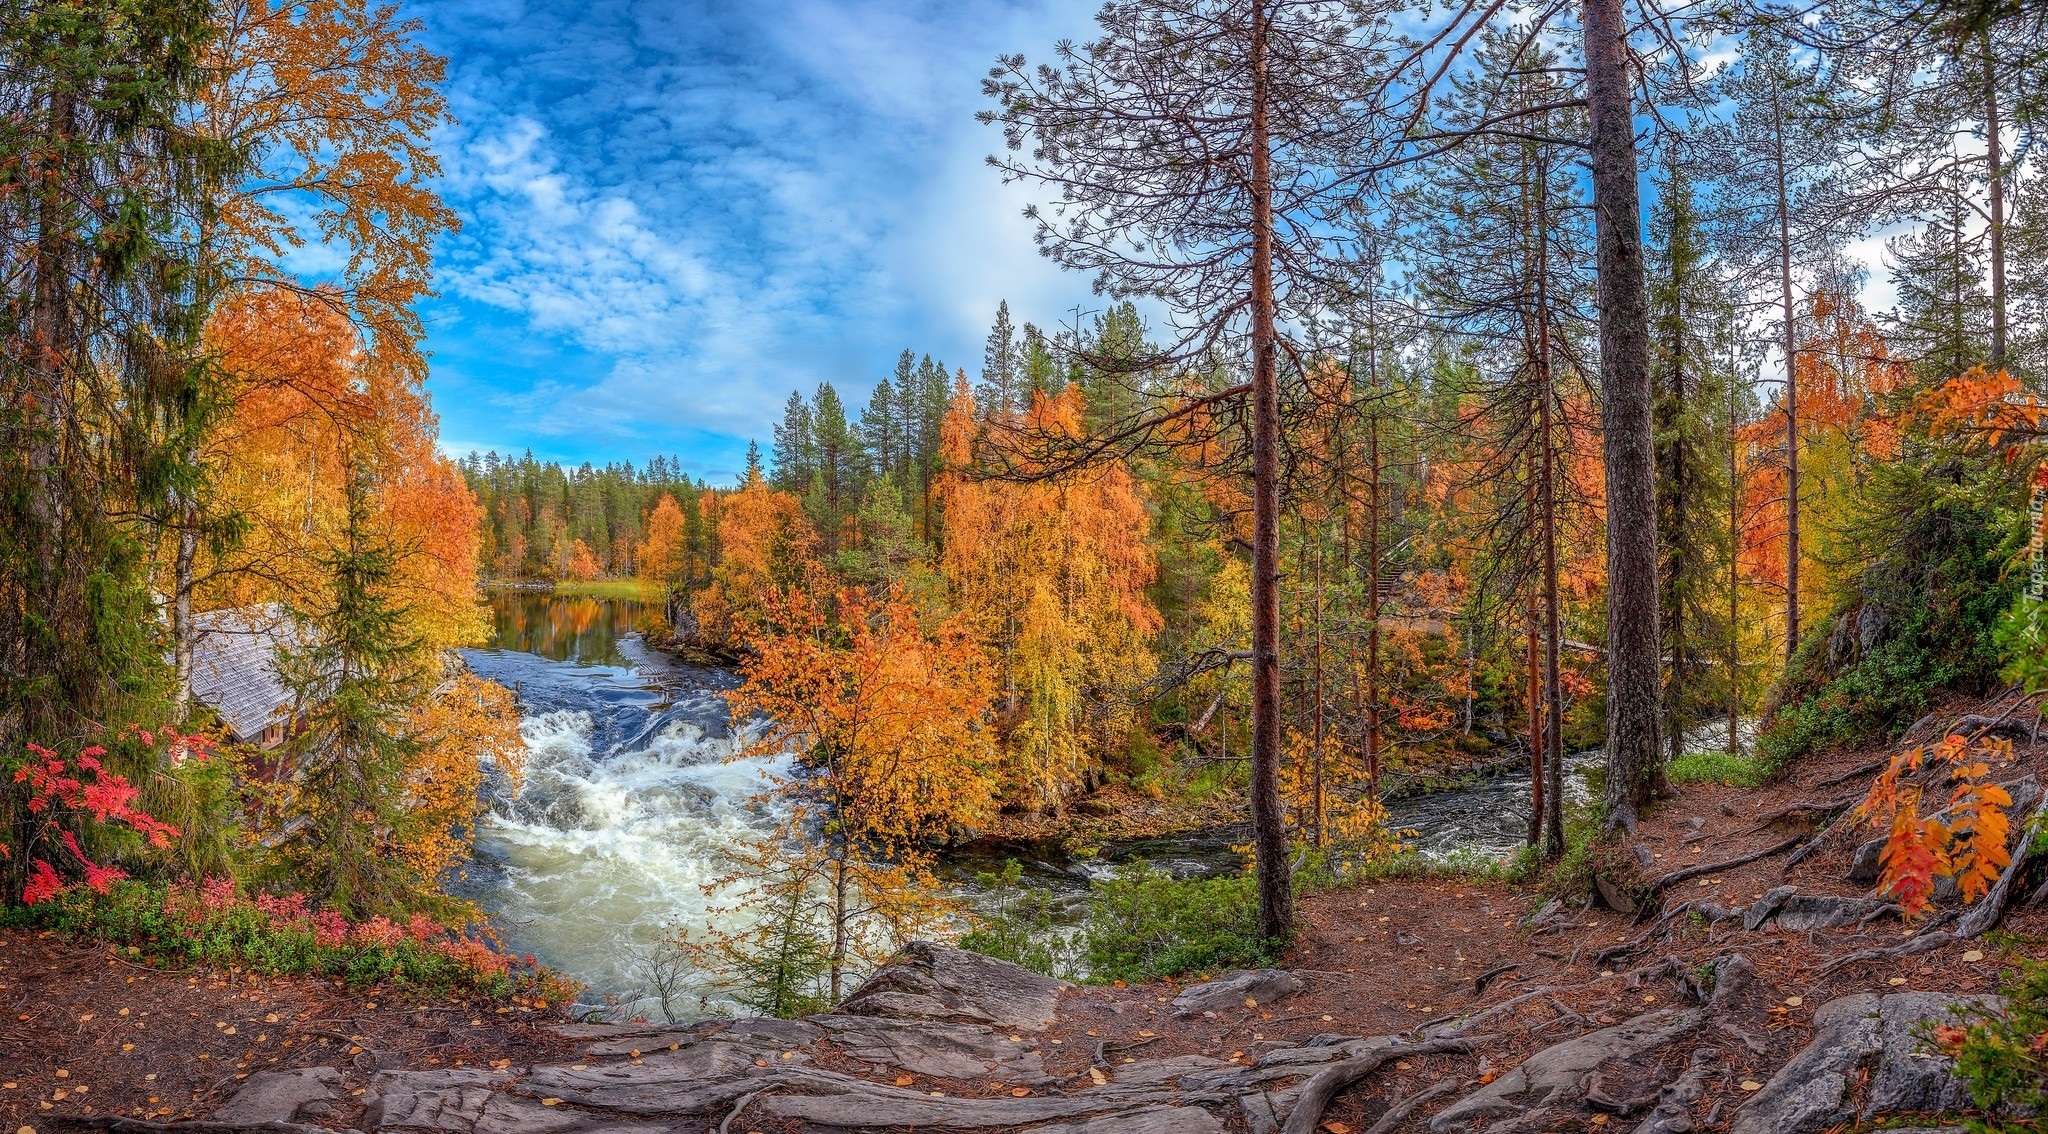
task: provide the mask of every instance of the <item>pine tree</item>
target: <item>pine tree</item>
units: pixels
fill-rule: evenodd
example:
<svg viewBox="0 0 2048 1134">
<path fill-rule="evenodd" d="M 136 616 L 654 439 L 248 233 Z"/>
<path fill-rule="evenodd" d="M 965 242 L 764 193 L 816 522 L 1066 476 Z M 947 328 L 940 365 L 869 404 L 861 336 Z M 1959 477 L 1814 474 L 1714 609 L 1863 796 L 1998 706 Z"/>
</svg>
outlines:
<svg viewBox="0 0 2048 1134">
<path fill-rule="evenodd" d="M 785 405 L 783 420 L 773 428 L 770 481 L 780 491 L 801 492 L 808 488 L 817 470 L 817 458 L 814 447 L 815 433 L 810 406 L 804 400 L 799 392 L 792 391 Z"/>
<path fill-rule="evenodd" d="M 976 402 L 985 415 L 998 419 L 1018 410 L 1020 398 L 1019 382 L 1022 374 L 1020 351 L 1006 299 L 1000 302 L 994 323 L 986 340 L 981 382 L 975 389 Z"/>
</svg>

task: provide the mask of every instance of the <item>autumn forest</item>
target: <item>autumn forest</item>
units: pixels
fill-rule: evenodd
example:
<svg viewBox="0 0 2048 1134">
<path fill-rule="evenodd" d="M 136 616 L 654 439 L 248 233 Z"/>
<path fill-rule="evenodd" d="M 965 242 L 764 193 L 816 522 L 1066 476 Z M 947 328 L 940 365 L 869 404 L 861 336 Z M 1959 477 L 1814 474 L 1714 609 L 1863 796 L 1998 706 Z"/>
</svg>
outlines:
<svg viewBox="0 0 2048 1134">
<path fill-rule="evenodd" d="M 1114 0 L 1068 40 L 1050 32 L 993 61 L 979 89 L 987 191 L 1022 192 L 1036 251 L 1095 296 L 1064 314 L 999 303 L 979 315 L 980 357 L 939 359 L 923 345 L 789 392 L 731 477 L 684 451 L 574 462 L 524 449 L 451 452 L 436 413 L 435 249 L 466 222 L 443 197 L 449 73 L 410 8 L 342 0 L 17 2 L 0 13 L 5 457 L 0 470 L 0 922 L 123 941 L 190 938 L 183 960 L 464 989 L 560 1007 L 588 977 L 506 947 L 478 886 L 480 830 L 517 819 L 544 731 L 573 720 L 477 668 L 503 595 L 541 592 L 629 611 L 646 673 L 713 674 L 718 760 L 764 770 L 700 889 L 716 916 L 660 927 L 645 964 L 724 1004 L 786 1017 L 830 1008 L 908 941 L 935 936 L 1063 976 L 1139 979 L 1271 960 L 1295 938 L 1305 895 L 1366 877 L 1465 871 L 1572 894 L 1689 784 L 1769 785 L 1816 756 L 1890 743 L 1938 708 L 2048 682 L 2041 553 L 2048 478 L 2048 206 L 2034 146 L 2048 110 L 2048 27 L 2033 6 L 1969 0 L 1537 5 L 1389 0 Z M 1011 868 L 962 882 L 961 855 L 1087 854 L 1111 840 L 1226 830 L 1244 869 L 1192 883 L 1125 869 L 1093 899 L 1168 928 L 1141 961 L 1058 927 Z M 1867 806 L 1894 824 L 1882 885 L 1913 914 L 1942 878 L 1977 899 L 2010 863 L 1997 791 L 1952 747 L 1969 823 L 1925 821 L 1888 771 Z M 1508 856 L 1424 856 L 1390 805 L 1523 776 Z M 253 726 L 222 667 L 259 646 Z"/>
</svg>

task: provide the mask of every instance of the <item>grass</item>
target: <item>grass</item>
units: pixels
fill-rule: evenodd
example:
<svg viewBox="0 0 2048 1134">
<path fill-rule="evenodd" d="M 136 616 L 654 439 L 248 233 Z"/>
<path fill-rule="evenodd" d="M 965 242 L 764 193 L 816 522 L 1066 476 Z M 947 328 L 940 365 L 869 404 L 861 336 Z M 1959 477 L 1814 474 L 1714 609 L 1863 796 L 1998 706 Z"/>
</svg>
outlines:
<svg viewBox="0 0 2048 1134">
<path fill-rule="evenodd" d="M 1769 777 L 1769 770 L 1760 759 L 1723 752 L 1702 752 L 1686 753 L 1667 766 L 1667 777 L 1672 784 L 1697 783 L 1717 783 L 1735 787 L 1754 788 L 1763 786 Z"/>
<path fill-rule="evenodd" d="M 652 588 L 637 578 L 614 578 L 585 581 L 567 580 L 557 582 L 552 592 L 557 595 L 651 602 L 655 599 Z"/>
</svg>

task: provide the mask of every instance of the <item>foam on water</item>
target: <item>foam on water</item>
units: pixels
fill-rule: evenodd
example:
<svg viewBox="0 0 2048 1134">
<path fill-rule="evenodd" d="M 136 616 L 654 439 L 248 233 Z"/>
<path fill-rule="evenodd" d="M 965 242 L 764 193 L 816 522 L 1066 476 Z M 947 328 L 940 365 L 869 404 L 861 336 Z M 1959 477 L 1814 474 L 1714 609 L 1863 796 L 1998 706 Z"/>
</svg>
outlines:
<svg viewBox="0 0 2048 1134">
<path fill-rule="evenodd" d="M 584 665 L 574 656 L 552 659 L 514 648 L 469 651 L 470 668 L 521 692 L 527 762 L 518 792 L 494 775 L 488 790 L 489 810 L 477 833 L 475 862 L 460 886 L 505 932 L 508 944 L 590 985 L 586 1002 L 626 1001 L 626 1015 L 661 1013 L 645 996 L 650 986 L 647 958 L 665 934 L 678 929 L 694 933 L 723 922 L 730 895 L 705 891 L 730 870 L 727 853 L 773 828 L 775 817 L 759 799 L 773 777 L 792 772 L 788 756 L 733 758 L 738 744 L 729 733 L 720 688 L 730 685 L 730 674 L 666 666 L 630 640 L 619 643 L 625 665 Z M 700 1006 L 694 989 L 672 1007 L 680 1014 L 731 1009 L 715 997 Z"/>
</svg>

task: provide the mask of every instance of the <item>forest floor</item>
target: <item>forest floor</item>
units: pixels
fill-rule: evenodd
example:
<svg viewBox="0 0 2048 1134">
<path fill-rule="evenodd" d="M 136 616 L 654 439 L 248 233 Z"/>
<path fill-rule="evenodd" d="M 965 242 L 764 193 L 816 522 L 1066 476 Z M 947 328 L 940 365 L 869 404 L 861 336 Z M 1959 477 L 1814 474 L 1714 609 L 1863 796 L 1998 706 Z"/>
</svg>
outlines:
<svg viewBox="0 0 2048 1134">
<path fill-rule="evenodd" d="M 1418 1131 L 1430 1112 L 1556 1041 L 1687 1001 L 1716 956 L 1738 949 L 1756 967 L 1757 993 L 1714 1027 L 1661 1048 L 1639 1067 L 1612 1069 L 1602 1091 L 1618 1100 L 1671 1081 L 1700 1047 L 1717 1076 L 1694 1108 L 1693 1130 L 1726 1130 L 1738 1105 L 1813 1037 L 1813 1012 L 1829 1000 L 1855 992 L 1993 992 L 2004 953 L 2048 957 L 2048 911 L 2015 905 L 1997 934 L 1901 957 L 1838 964 L 1846 954 L 1903 943 L 1917 930 L 1890 917 L 1803 931 L 1689 917 L 1639 919 L 1580 901 L 1556 902 L 1533 888 L 1431 877 L 1371 882 L 1305 897 L 1298 942 L 1279 964 L 1305 982 L 1298 993 L 1184 1017 L 1170 1005 L 1184 985 L 1076 986 L 1061 994 L 1057 1019 L 1035 1038 L 1051 1080 L 1087 1082 L 1106 1067 L 1187 1055 L 1250 1065 L 1265 1051 L 1299 1046 L 1317 1036 L 1395 1036 L 1461 1016 L 1491 1037 L 1471 1053 L 1417 1056 L 1394 1063 L 1339 1097 L 1323 1118 L 1332 1134 L 1367 1131 L 1391 1104 L 1445 1078 L 1463 1086 L 1391 1129 Z M 170 1122 L 206 1117 L 254 1072 L 331 1065 L 343 1073 L 341 1097 L 301 1117 L 340 1130 L 363 1120 L 363 1096 L 377 1070 L 524 1067 L 569 1061 L 582 1045 L 553 1031 L 560 1015 L 512 1004 L 411 1000 L 391 989 L 350 990 L 330 981 L 221 971 L 168 972 L 134 965 L 118 952 L 34 931 L 0 933 L 0 1133 L 123 1116 Z M 1859 799 L 1889 748 L 1812 758 L 1783 780 L 1757 789 L 1690 783 L 1647 817 L 1632 843 L 1641 878 L 1737 859 L 1822 829 L 1794 805 Z M 1802 894 L 1864 898 L 1871 888 L 1847 881 L 1855 848 L 1871 835 L 1843 818 L 1805 858 L 1786 870 L 1790 849 L 1743 865 L 1705 871 L 1667 888 L 1664 910 L 1689 902 L 1738 907 L 1786 885 Z M 1027 1089 L 1009 1081 L 898 1075 L 880 1082 L 959 1099 L 1016 1097 Z M 2048 779 L 2048 752 L 2021 742 L 1994 780 Z M 1634 1129 L 1583 1109 L 1560 1129 Z M 751 1118 L 733 1130 L 800 1131 L 810 1127 L 777 1117 Z M 838 1065 L 829 1040 L 818 1043 L 817 1066 Z"/>
</svg>

